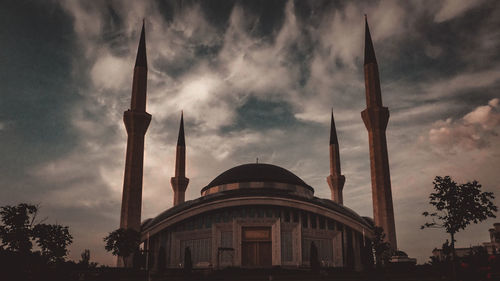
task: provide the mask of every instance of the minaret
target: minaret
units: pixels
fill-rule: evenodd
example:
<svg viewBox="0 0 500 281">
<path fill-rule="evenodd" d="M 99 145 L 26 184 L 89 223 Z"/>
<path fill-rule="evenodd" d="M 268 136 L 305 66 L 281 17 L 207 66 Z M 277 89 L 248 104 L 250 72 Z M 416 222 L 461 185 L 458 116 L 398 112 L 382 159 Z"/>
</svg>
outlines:
<svg viewBox="0 0 500 281">
<path fill-rule="evenodd" d="M 174 192 L 173 206 L 183 203 L 185 200 L 185 191 L 189 183 L 189 179 L 185 177 L 186 155 L 186 148 L 185 143 L 183 117 L 183 113 L 181 113 L 181 118 L 176 151 L 175 176 L 171 178 L 171 182 L 172 188 Z"/>
<path fill-rule="evenodd" d="M 133 78 L 132 91 L 131 108 L 124 112 L 123 118 L 128 135 L 122 200 L 120 228 L 129 229 L 140 231 L 142 198 L 143 172 L 144 144 L 144 138 L 152 116 L 146 112 L 146 104 L 147 74 L 148 70 L 147 65 L 144 24 L 143 24 L 137 54 L 134 70 Z M 118 265 L 121 266 L 122 259 L 118 258 Z M 131 263 L 125 261 L 125 266 L 131 266 Z"/>
<path fill-rule="evenodd" d="M 342 192 L 345 181 L 345 176 L 341 174 L 341 170 L 339 152 L 339 147 L 335 125 L 334 120 L 333 113 L 332 109 L 331 122 L 330 141 L 329 145 L 330 165 L 330 174 L 327 178 L 327 182 L 330 187 L 331 191 L 331 200 L 339 204 L 343 204 L 343 197 Z"/>
<path fill-rule="evenodd" d="M 375 225 L 383 228 L 386 235 L 386 240 L 390 243 L 393 250 L 397 250 L 397 245 L 395 227 L 390 175 L 386 136 L 385 132 L 388 123 L 389 115 L 388 108 L 383 106 L 382 101 L 379 76 L 378 67 L 367 21 L 365 15 L 365 47 L 364 66 L 366 97 L 367 108 L 360 113 L 367 129 L 369 138 L 369 146 L 371 169 L 372 195 Z"/>
</svg>

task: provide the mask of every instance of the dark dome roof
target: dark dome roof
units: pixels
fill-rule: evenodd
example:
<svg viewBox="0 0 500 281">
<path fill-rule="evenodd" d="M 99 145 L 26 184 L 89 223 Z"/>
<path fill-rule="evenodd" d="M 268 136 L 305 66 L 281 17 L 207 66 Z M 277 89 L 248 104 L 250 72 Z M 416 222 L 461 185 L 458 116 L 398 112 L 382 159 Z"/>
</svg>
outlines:
<svg viewBox="0 0 500 281">
<path fill-rule="evenodd" d="M 224 172 L 218 176 L 200 191 L 203 191 L 212 187 L 227 184 L 249 182 L 273 182 L 290 184 L 304 187 L 314 192 L 313 188 L 308 185 L 300 178 L 291 172 L 281 167 L 269 164 L 258 164 L 255 163 L 251 164 L 246 164 L 234 167 Z"/>
</svg>

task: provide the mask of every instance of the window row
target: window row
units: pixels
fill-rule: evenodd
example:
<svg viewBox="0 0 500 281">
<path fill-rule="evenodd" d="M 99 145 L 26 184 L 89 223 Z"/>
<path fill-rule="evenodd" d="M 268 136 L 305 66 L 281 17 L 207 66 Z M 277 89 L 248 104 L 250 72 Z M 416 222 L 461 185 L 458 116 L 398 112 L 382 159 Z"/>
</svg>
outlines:
<svg viewBox="0 0 500 281">
<path fill-rule="evenodd" d="M 251 206 L 244 206 L 233 208 L 228 208 L 217 210 L 217 211 L 200 215 L 178 224 L 174 228 L 175 231 L 187 231 L 207 228 L 211 228 L 213 223 L 226 223 L 230 222 L 235 218 L 279 218 L 286 223 L 300 223 L 304 229 L 305 228 L 327 230 L 338 230 L 342 228 L 341 224 L 333 220 L 317 214 L 293 208 L 276 207 L 270 206 L 255 205 Z"/>
</svg>

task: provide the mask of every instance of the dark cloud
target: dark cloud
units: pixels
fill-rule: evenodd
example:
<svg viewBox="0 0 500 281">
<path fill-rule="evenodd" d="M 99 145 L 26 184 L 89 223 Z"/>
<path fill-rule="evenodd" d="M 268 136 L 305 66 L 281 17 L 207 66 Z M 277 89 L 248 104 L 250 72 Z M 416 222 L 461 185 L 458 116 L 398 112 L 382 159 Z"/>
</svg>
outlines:
<svg viewBox="0 0 500 281">
<path fill-rule="evenodd" d="M 250 96 L 246 102 L 236 110 L 237 114 L 237 119 L 231 126 L 222 128 L 222 134 L 235 130 L 249 130 L 283 129 L 290 129 L 297 121 L 294 116 L 290 105 L 282 101 L 279 102 L 260 100 L 254 97 Z"/>
<path fill-rule="evenodd" d="M 0 80 L 2 95 L 0 102 L 0 152 L 8 165 L 1 165 L 0 205 L 25 201 L 40 203 L 48 216 L 70 226 L 76 239 L 70 256 L 76 260 L 83 249 L 90 248 L 98 262 L 113 264 L 113 258 L 102 249 L 102 237 L 118 225 L 126 138 L 121 113 L 129 107 L 132 70 L 142 18 L 145 19 L 149 69 L 148 111 L 154 116 L 146 138 L 143 217 L 151 217 L 171 206 L 172 196 L 169 180 L 172 174 L 180 110 L 184 109 L 189 177 L 188 199 L 198 198 L 200 189 L 220 173 L 238 164 L 260 161 L 279 165 L 291 170 L 315 188 L 317 197 L 327 197 L 329 113 L 333 106 L 340 142 L 342 170 L 346 177 L 345 204 L 362 215 L 372 215 L 367 133 L 359 114 L 365 106 L 362 58 L 364 14 L 368 15 L 382 78 L 383 99 L 392 113 L 387 132 L 399 247 L 424 263 L 433 248 L 442 245 L 443 235 L 417 230 L 424 220 L 418 214 L 426 208 L 433 176 L 450 174 L 460 181 L 478 179 L 489 190 L 499 189 L 494 168 L 499 158 L 497 91 L 500 82 L 499 33 L 500 5 L 495 1 L 380 1 L 129 1 L 126 5 L 113 1 L 98 2 L 78 1 L 10 1 L 1 4 L 0 15 L 1 26 Z M 458 245 L 476 244 L 488 239 L 488 222 L 461 234 Z M 433 241 L 424 245 L 414 241 Z"/>
<path fill-rule="evenodd" d="M 9 164 L 0 166 L 1 184 L 13 193 L 6 197 L 10 201 L 15 201 L 14 195 L 35 188 L 23 179 L 27 170 L 32 166 L 64 154 L 72 150 L 76 142 L 76 135 L 68 120 L 70 113 L 68 106 L 81 99 L 72 85 L 72 61 L 78 54 L 78 49 L 74 44 L 75 39 L 69 17 L 57 4 L 49 2 L 17 1 L 9 1 L 2 4 L 0 15 L 2 26 L 0 30 L 0 38 L 3 50 L 0 55 L 0 80 L 2 96 L 0 104 L 0 121 L 3 125 L 1 130 L 2 142 L 0 149 L 4 163 Z"/>
</svg>

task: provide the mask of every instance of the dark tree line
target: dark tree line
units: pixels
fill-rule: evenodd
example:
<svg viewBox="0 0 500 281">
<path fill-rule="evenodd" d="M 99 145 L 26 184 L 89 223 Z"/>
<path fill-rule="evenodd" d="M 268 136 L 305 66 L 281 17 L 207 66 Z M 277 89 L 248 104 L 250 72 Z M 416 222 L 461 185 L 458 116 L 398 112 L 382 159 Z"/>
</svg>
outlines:
<svg viewBox="0 0 500 281">
<path fill-rule="evenodd" d="M 2 267 L 2 277 L 8 278 L 15 278 L 12 280 L 35 280 L 49 276 L 50 269 L 57 268 L 63 264 L 68 253 L 67 247 L 72 243 L 73 239 L 68 227 L 57 224 L 48 224 L 44 223 L 45 219 L 39 220 L 37 215 L 39 207 L 31 204 L 22 203 L 15 206 L 4 206 L 0 207 L 0 267 Z M 50 276 L 51 279 L 57 280 L 56 276 Z"/>
<path fill-rule="evenodd" d="M 2 241 L 1 247 L 2 251 L 23 254 L 38 254 L 50 263 L 62 262 L 68 253 L 67 247 L 72 243 L 73 239 L 68 227 L 56 224 L 46 224 L 41 221 L 37 221 L 38 206 L 23 203 L 16 206 L 6 206 L 0 207 L 0 217 L 1 221 L 0 230 L 0 237 Z M 33 242 L 39 247 L 39 251 L 33 251 Z"/>
</svg>

